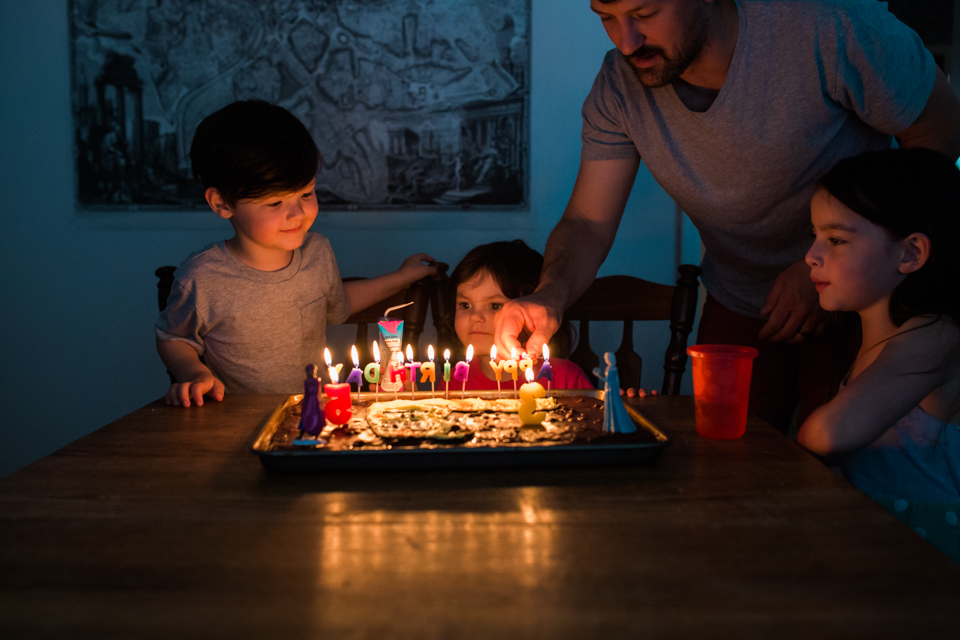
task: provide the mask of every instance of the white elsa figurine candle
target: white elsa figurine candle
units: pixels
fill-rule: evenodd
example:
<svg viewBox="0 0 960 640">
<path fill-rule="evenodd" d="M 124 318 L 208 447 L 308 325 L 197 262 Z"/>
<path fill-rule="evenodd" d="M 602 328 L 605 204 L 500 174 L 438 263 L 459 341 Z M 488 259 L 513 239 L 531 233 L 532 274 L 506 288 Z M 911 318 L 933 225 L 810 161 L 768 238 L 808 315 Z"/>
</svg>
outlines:
<svg viewBox="0 0 960 640">
<path fill-rule="evenodd" d="M 616 365 L 616 359 L 614 353 L 606 352 L 603 357 L 607 365 L 603 375 L 598 367 L 594 369 L 594 373 L 604 384 L 604 419 L 603 428 L 606 433 L 631 433 L 636 432 L 637 428 L 624 407 L 620 392 L 619 374 Z"/>
</svg>

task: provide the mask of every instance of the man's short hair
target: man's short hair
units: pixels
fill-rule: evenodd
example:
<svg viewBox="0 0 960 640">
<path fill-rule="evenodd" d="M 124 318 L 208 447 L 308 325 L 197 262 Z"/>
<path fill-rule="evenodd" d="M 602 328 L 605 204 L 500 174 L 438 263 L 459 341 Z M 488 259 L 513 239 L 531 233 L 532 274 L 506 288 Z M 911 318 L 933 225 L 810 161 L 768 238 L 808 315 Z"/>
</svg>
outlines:
<svg viewBox="0 0 960 640">
<path fill-rule="evenodd" d="M 306 127 L 286 109 L 260 100 L 236 101 L 204 119 L 197 128 L 190 150 L 193 175 L 205 188 L 215 187 L 229 206 L 233 206 L 241 199 L 258 199 L 274 193 L 291 193 L 301 190 L 313 181 L 321 165 L 320 152 Z"/>
</svg>

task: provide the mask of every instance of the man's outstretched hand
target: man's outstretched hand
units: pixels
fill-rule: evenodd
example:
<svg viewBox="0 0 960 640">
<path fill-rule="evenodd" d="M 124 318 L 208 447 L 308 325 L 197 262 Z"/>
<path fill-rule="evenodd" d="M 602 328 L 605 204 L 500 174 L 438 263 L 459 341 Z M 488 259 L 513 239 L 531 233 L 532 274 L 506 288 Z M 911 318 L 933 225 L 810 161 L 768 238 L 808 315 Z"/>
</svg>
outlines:
<svg viewBox="0 0 960 640">
<path fill-rule="evenodd" d="M 563 309 L 555 306 L 546 294 L 536 292 L 531 295 L 508 301 L 496 316 L 496 327 L 495 340 L 498 350 L 505 354 L 511 354 L 511 348 L 534 355 L 540 355 L 543 347 L 559 328 L 562 319 Z M 521 341 L 528 335 L 525 344 Z"/>
<path fill-rule="evenodd" d="M 819 303 L 819 296 L 810 277 L 810 267 L 802 260 L 795 263 L 779 274 L 763 308 L 760 313 L 768 318 L 767 322 L 761 330 L 758 336 L 761 340 L 796 343 L 815 336 L 823 335 L 828 325 L 828 316 Z"/>
</svg>

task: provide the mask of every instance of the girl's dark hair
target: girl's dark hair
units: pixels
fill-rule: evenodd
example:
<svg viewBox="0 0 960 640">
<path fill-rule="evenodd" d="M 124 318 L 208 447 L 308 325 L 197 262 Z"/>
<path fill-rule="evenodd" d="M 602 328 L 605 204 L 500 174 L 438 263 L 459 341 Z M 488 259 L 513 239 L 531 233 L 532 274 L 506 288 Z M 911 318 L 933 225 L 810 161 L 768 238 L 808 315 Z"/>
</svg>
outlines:
<svg viewBox="0 0 960 640">
<path fill-rule="evenodd" d="M 960 251 L 956 248 L 960 242 L 960 170 L 952 160 L 939 152 L 921 148 L 869 152 L 841 160 L 818 181 L 818 185 L 854 212 L 886 230 L 893 239 L 901 240 L 913 233 L 923 233 L 931 239 L 930 259 L 921 269 L 908 275 L 895 289 L 890 299 L 890 317 L 898 328 L 909 318 L 923 314 L 947 317 L 960 324 L 960 297 L 953 292 L 960 279 Z"/>
<path fill-rule="evenodd" d="M 279 193 L 292 193 L 302 189 L 315 179 L 321 164 L 321 155 L 308 130 L 297 118 L 284 108 L 259 100 L 235 102 L 208 116 L 198 126 L 193 139 L 190 154 L 194 178 L 206 188 L 217 188 L 228 205 L 233 206 L 241 199 L 256 199 Z"/>
<path fill-rule="evenodd" d="M 460 284 L 471 280 L 483 272 L 488 273 L 496 282 L 507 299 L 515 299 L 533 293 L 538 284 L 544 260 L 541 254 L 527 245 L 524 241 L 518 239 L 511 241 L 503 241 L 480 245 L 469 251 L 452 272 L 444 295 L 448 296 L 450 303 L 446 308 L 454 310 L 441 320 L 451 335 L 455 335 L 454 324 L 456 291 Z M 552 356 L 564 358 L 568 356 L 574 341 L 573 327 L 569 321 L 564 318 L 560 328 L 549 342 Z"/>
</svg>

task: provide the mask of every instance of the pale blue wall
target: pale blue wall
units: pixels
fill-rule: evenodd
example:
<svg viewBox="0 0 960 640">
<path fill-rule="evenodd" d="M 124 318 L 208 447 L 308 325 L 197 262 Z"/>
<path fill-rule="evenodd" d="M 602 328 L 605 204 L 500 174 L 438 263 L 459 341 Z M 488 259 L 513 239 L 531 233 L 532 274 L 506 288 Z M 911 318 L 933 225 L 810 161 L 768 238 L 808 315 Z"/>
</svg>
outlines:
<svg viewBox="0 0 960 640">
<path fill-rule="evenodd" d="M 0 475 L 6 474 L 161 396 L 168 382 L 155 351 L 152 327 L 156 313 L 155 267 L 178 262 L 193 250 L 225 236 L 230 228 L 211 213 L 78 215 L 74 210 L 67 9 L 65 0 L 32 0 L 28 3 L 5 3 L 0 29 L 0 264 L 2 275 L 0 322 Z M 605 51 L 611 46 L 585 0 L 533 0 L 532 141 L 532 211 L 528 214 L 448 214 L 356 214 L 346 222 L 338 213 L 318 220 L 313 229 L 329 235 L 344 274 L 372 276 L 396 268 L 407 254 L 422 250 L 454 265 L 475 244 L 520 236 L 540 250 L 568 199 L 579 161 L 579 110 Z M 642 169 L 617 240 L 600 274 L 626 273 L 666 283 L 673 279 L 673 203 Z M 645 385 L 659 387 L 666 328 L 658 327 L 642 349 L 646 358 Z M 688 224 L 685 233 L 684 262 L 697 262 L 700 244 Z M 601 338 L 599 347 L 616 348 L 613 337 Z"/>
</svg>

